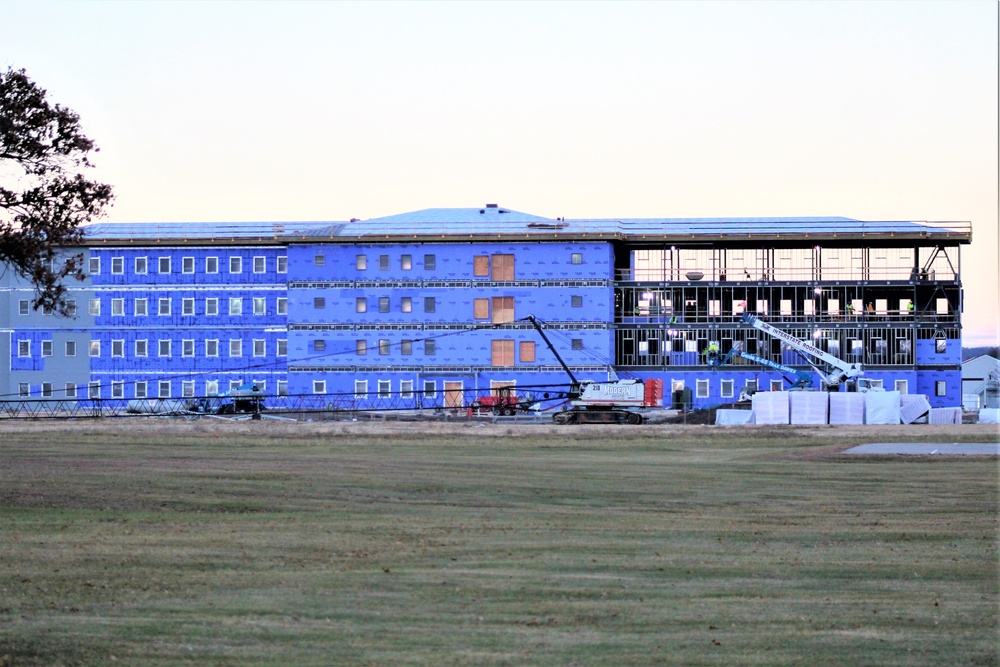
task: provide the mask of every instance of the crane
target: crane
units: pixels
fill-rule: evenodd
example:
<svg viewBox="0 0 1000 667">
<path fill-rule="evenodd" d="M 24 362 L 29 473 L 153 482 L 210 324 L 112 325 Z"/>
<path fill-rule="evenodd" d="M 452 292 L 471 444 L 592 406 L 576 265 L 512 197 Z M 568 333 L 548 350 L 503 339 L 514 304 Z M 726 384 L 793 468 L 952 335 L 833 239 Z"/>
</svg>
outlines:
<svg viewBox="0 0 1000 667">
<path fill-rule="evenodd" d="M 822 388 L 828 391 L 837 391 L 841 385 L 846 384 L 848 391 L 877 391 L 879 388 L 873 386 L 869 380 L 862 378 L 863 370 L 861 364 L 847 362 L 824 351 L 807 341 L 803 341 L 749 313 L 744 313 L 741 317 L 742 321 L 770 336 L 778 339 L 807 358 L 807 362 L 820 374 Z M 827 371 L 820 370 L 816 363 L 824 363 Z M 819 360 L 815 363 L 809 361 L 808 357 Z"/>
<path fill-rule="evenodd" d="M 729 364 L 733 358 L 742 358 L 747 360 L 778 371 L 783 374 L 790 385 L 789 390 L 805 390 L 810 388 L 813 378 L 813 374 L 807 371 L 802 371 L 741 350 L 735 345 L 721 361 L 717 356 L 708 358 L 708 366 L 721 366 Z"/>
<path fill-rule="evenodd" d="M 662 381 L 632 379 L 603 382 L 579 381 L 544 332 L 543 323 L 531 314 L 522 319 L 532 324 L 571 380 L 571 384 L 566 396 L 572 408 L 552 415 L 556 424 L 591 423 L 614 423 L 641 424 L 644 420 L 641 409 L 655 406 L 662 395 Z"/>
</svg>

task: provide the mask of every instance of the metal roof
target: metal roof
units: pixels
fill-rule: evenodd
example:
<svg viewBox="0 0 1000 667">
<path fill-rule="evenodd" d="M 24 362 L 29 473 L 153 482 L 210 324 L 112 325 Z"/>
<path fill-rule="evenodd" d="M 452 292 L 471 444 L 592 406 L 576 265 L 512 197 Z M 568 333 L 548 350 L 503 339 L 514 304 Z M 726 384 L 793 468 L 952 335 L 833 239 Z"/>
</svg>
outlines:
<svg viewBox="0 0 1000 667">
<path fill-rule="evenodd" d="M 161 222 L 133 223 L 96 223 L 82 226 L 87 241 L 130 241 L 138 244 L 180 242 L 218 242 L 239 240 L 250 241 L 282 241 L 289 235 L 311 234 L 321 230 L 329 230 L 334 223 L 326 222 Z"/>
<path fill-rule="evenodd" d="M 521 212 L 491 204 L 480 208 L 433 208 L 365 220 L 354 219 L 344 222 L 140 223 L 97 223 L 83 228 L 89 242 L 157 243 L 186 242 L 226 243 L 245 242 L 345 242 L 356 239 L 373 241 L 498 239 L 550 240 L 605 239 L 669 242 L 753 239 L 908 239 L 931 238 L 956 240 L 965 243 L 971 241 L 971 226 L 969 222 L 864 221 L 843 217 L 656 218 L 617 218 L 585 219 L 551 218 Z"/>
<path fill-rule="evenodd" d="M 971 226 L 969 222 L 946 223 L 919 221 L 865 221 L 843 217 L 756 217 L 752 218 L 660 218 L 626 219 L 620 220 L 629 237 L 646 236 L 656 237 L 667 236 L 679 237 L 702 236 L 713 238 L 787 238 L 791 239 L 844 237 L 849 238 L 896 237 L 917 238 L 935 235 L 947 236 L 957 234 L 971 237 Z"/>
<path fill-rule="evenodd" d="M 355 219 L 331 229 L 318 231 L 319 236 L 346 237 L 448 236 L 452 235 L 469 236 L 495 236 L 499 234 L 536 234 L 568 229 L 569 224 L 558 220 L 521 212 L 494 205 L 489 205 L 479 208 L 434 208 L 364 220 Z M 607 233 L 619 233 L 618 228 L 608 228 Z"/>
<path fill-rule="evenodd" d="M 658 241 L 725 240 L 762 238 L 785 239 L 871 238 L 875 237 L 896 238 L 954 237 L 963 243 L 971 239 L 971 227 L 968 222 L 950 223 L 933 223 L 918 221 L 864 221 L 843 217 L 656 218 L 596 218 L 590 219 L 548 218 L 488 205 L 482 208 L 430 209 L 366 220 L 353 220 L 330 229 L 316 230 L 313 235 L 331 240 L 362 238 L 385 240 L 416 238 L 423 240 L 485 238 L 563 239 L 605 238 Z"/>
<path fill-rule="evenodd" d="M 542 222 L 551 221 L 550 218 L 516 211 L 495 205 L 489 205 L 479 208 L 432 208 L 366 220 L 365 223 L 391 225 L 413 223 L 458 223 L 481 222 L 496 224 Z"/>
</svg>

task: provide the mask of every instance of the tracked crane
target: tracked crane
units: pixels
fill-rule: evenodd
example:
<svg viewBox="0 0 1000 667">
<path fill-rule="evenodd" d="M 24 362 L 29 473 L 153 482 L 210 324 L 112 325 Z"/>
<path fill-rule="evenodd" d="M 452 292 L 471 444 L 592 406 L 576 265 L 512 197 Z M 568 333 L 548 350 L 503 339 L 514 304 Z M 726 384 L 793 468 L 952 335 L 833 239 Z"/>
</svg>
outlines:
<svg viewBox="0 0 1000 667">
<path fill-rule="evenodd" d="M 570 388 L 566 395 L 571 409 L 553 414 L 553 421 L 558 424 L 591 423 L 617 423 L 640 424 L 644 421 L 642 409 L 655 406 L 662 400 L 662 381 L 632 379 L 603 382 L 579 381 L 546 335 L 542 322 L 530 314 L 524 320 L 532 324 L 571 380 Z"/>
</svg>

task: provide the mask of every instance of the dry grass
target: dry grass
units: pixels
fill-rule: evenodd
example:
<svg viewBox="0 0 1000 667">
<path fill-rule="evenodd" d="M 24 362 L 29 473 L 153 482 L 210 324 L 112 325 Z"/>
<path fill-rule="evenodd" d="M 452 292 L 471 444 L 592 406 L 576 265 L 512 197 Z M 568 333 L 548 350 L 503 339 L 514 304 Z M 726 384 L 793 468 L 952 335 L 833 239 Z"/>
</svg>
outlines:
<svg viewBox="0 0 1000 667">
<path fill-rule="evenodd" d="M 581 427 L 367 423 L 297 424 L 143 421 L 0 425 L 0 665 L 208 664 L 539 665 L 998 665 L 997 459 L 845 458 L 837 452 L 860 441 L 995 440 L 995 430 L 964 427 L 888 427 L 862 431 L 831 428 Z"/>
</svg>

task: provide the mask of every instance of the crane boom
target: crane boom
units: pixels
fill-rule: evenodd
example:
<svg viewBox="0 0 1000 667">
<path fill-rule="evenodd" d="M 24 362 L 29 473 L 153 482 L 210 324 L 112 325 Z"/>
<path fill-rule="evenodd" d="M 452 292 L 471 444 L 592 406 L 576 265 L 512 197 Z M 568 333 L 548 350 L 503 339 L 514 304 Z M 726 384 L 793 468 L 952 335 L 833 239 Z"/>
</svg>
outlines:
<svg viewBox="0 0 1000 667">
<path fill-rule="evenodd" d="M 579 393 L 579 382 L 561 356 L 551 342 L 545 333 L 540 321 L 532 315 L 529 315 L 523 319 L 532 324 L 569 377 L 575 391 Z"/>
<path fill-rule="evenodd" d="M 763 332 L 782 341 L 790 348 L 819 360 L 827 365 L 830 370 L 822 380 L 825 389 L 835 389 L 845 382 L 850 381 L 862 374 L 862 368 L 860 364 L 852 364 L 830 354 L 813 345 L 807 341 L 803 341 L 751 314 L 743 313 L 742 320 L 746 323 Z"/>
<path fill-rule="evenodd" d="M 739 357 L 747 360 L 778 371 L 784 374 L 795 378 L 794 382 L 790 381 L 792 385 L 788 388 L 792 390 L 807 389 L 812 383 L 813 374 L 805 371 L 801 371 L 790 366 L 784 365 L 756 355 L 742 351 L 735 347 L 730 350 L 730 351 L 720 365 L 727 365 L 733 357 Z"/>
<path fill-rule="evenodd" d="M 644 420 L 642 410 L 659 404 L 662 399 L 662 380 L 619 380 L 604 382 L 579 381 L 565 362 L 545 333 L 543 323 L 531 314 L 522 319 L 532 324 L 571 380 L 571 388 L 565 395 L 571 407 L 553 415 L 553 421 L 558 424 L 583 423 L 614 423 L 641 424 Z"/>
</svg>

